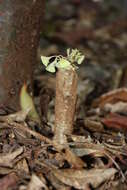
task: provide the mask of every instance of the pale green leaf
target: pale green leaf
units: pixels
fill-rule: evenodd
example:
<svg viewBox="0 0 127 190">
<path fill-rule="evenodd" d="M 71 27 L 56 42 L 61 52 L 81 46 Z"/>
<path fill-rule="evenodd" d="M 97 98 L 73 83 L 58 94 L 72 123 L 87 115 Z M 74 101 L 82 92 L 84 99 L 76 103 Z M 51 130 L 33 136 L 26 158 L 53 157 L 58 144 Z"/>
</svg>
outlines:
<svg viewBox="0 0 127 190">
<path fill-rule="evenodd" d="M 79 57 L 77 61 L 78 64 L 81 64 L 83 61 L 85 57 L 84 55 L 83 55 Z"/>
<path fill-rule="evenodd" d="M 57 68 L 61 68 L 66 69 L 66 68 L 70 67 L 71 64 L 67 59 L 63 58 L 61 59 L 60 59 L 56 66 Z"/>
<path fill-rule="evenodd" d="M 44 66 L 45 65 L 47 67 L 49 63 L 49 61 L 51 57 L 41 56 L 41 60 Z"/>
<path fill-rule="evenodd" d="M 46 70 L 52 73 L 54 73 L 56 71 L 55 66 L 56 61 L 54 62 L 53 62 L 46 67 Z"/>
<path fill-rule="evenodd" d="M 28 114 L 28 117 L 33 120 L 39 122 L 40 122 L 40 119 L 36 110 L 34 104 L 32 97 L 28 94 L 27 89 L 27 87 L 25 83 L 21 89 L 20 96 L 20 104 L 21 108 L 23 111 L 27 111 L 29 108 L 30 110 Z"/>
</svg>

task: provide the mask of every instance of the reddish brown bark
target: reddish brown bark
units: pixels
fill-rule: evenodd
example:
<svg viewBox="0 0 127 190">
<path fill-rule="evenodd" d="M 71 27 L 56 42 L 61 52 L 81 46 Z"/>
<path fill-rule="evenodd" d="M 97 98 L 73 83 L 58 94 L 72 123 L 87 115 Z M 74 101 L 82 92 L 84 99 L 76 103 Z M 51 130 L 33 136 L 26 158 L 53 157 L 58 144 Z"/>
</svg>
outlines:
<svg viewBox="0 0 127 190">
<path fill-rule="evenodd" d="M 54 140 L 59 143 L 62 144 L 66 143 L 66 139 L 65 135 L 71 134 L 73 129 L 73 125 L 75 110 L 76 101 L 77 97 L 77 75 L 75 70 L 71 69 L 69 70 L 59 69 L 56 76 L 56 91 L 55 110 L 55 135 Z"/>
<path fill-rule="evenodd" d="M 2 36 L 0 40 L 0 98 L 0 105 L 2 104 L 6 106 L 10 107 L 14 109 L 19 109 L 19 93 L 22 86 L 25 83 L 29 84 L 29 85 L 32 90 L 32 81 L 33 71 L 37 62 L 36 56 L 37 54 L 37 50 L 42 23 L 43 15 L 44 4 L 44 0 L 6 0 L 2 0 L 0 3 L 0 36 Z"/>
</svg>

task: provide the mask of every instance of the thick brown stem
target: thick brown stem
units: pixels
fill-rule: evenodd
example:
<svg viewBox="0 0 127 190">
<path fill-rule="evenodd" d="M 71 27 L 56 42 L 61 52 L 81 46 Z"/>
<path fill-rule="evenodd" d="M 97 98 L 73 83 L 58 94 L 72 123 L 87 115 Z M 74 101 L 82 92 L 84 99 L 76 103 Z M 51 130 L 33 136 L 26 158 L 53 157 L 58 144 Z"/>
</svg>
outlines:
<svg viewBox="0 0 127 190">
<path fill-rule="evenodd" d="M 77 76 L 76 71 L 71 68 L 70 70 L 59 69 L 56 75 L 56 91 L 55 110 L 55 135 L 54 140 L 59 143 L 62 144 L 66 143 L 66 136 L 64 135 L 71 134 L 73 130 L 73 125 L 75 110 L 77 95 Z"/>
<path fill-rule="evenodd" d="M 10 107 L 13 109 L 19 109 L 19 93 L 22 86 L 24 82 L 28 83 L 31 89 L 32 83 L 32 79 L 34 67 L 36 66 L 37 60 L 37 50 L 42 23 L 44 3 L 45 0 L 1 0 L 0 3 L 0 105 L 4 103 L 4 106 Z"/>
</svg>

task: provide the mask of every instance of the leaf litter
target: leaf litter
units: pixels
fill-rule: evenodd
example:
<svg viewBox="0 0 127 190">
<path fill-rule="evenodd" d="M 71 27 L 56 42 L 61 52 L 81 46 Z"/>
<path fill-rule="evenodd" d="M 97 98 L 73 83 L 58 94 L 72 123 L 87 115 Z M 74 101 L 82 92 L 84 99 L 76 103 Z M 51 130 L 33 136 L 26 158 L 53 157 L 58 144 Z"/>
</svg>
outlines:
<svg viewBox="0 0 127 190">
<path fill-rule="evenodd" d="M 61 8 L 61 1 L 57 0 L 53 1 L 47 0 L 47 10 L 45 18 L 45 27 L 42 38 L 42 44 L 39 49 L 39 58 L 45 51 L 45 56 L 52 56 L 52 54 L 59 54 L 65 52 L 66 47 L 71 46 L 81 49 L 86 56 L 85 63 L 78 72 L 79 79 L 78 86 L 78 97 L 73 133 L 66 135 L 67 142 L 62 147 L 53 141 L 54 129 L 54 105 L 55 83 L 55 77 L 46 73 L 42 68 L 35 71 L 35 90 L 34 99 L 39 116 L 36 112 L 33 102 L 30 96 L 30 103 L 35 112 L 34 119 L 29 114 L 29 109 L 13 113 L 9 109 L 4 111 L 0 110 L 0 189 L 5 190 L 34 190 L 46 189 L 67 190 L 76 189 L 91 190 L 95 189 L 102 190 L 111 189 L 115 190 L 120 189 L 127 189 L 127 134 L 126 136 L 127 126 L 127 71 L 126 59 L 127 57 L 126 48 L 127 46 L 125 38 L 127 31 L 126 17 L 117 17 L 115 13 L 120 10 L 114 5 L 116 11 L 111 11 L 110 5 L 103 6 L 100 2 L 88 1 L 62 0 L 62 9 L 67 11 L 55 11 Z"/>
</svg>

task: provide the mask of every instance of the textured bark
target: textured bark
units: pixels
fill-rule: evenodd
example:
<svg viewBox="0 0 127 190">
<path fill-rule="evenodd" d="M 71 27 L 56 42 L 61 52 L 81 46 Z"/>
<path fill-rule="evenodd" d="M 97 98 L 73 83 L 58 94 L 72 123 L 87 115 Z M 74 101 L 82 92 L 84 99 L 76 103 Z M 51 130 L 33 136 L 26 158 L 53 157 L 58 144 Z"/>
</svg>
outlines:
<svg viewBox="0 0 127 190">
<path fill-rule="evenodd" d="M 37 62 L 37 50 L 39 39 L 40 30 L 42 25 L 43 14 L 44 4 L 44 0 L 1 0 L 0 3 L 0 104 L 11 108 L 16 110 L 19 109 L 19 93 L 22 86 L 25 83 L 29 84 L 31 90 L 32 88 L 32 81 L 33 71 Z"/>
<path fill-rule="evenodd" d="M 73 129 L 73 125 L 75 110 L 76 103 L 77 97 L 77 76 L 76 71 L 71 69 L 69 70 L 62 70 L 62 69 L 58 71 L 56 77 L 56 91 L 55 110 L 55 135 L 54 140 L 59 143 L 62 144 L 66 143 L 66 136 L 64 135 L 68 135 L 72 133 Z"/>
</svg>

